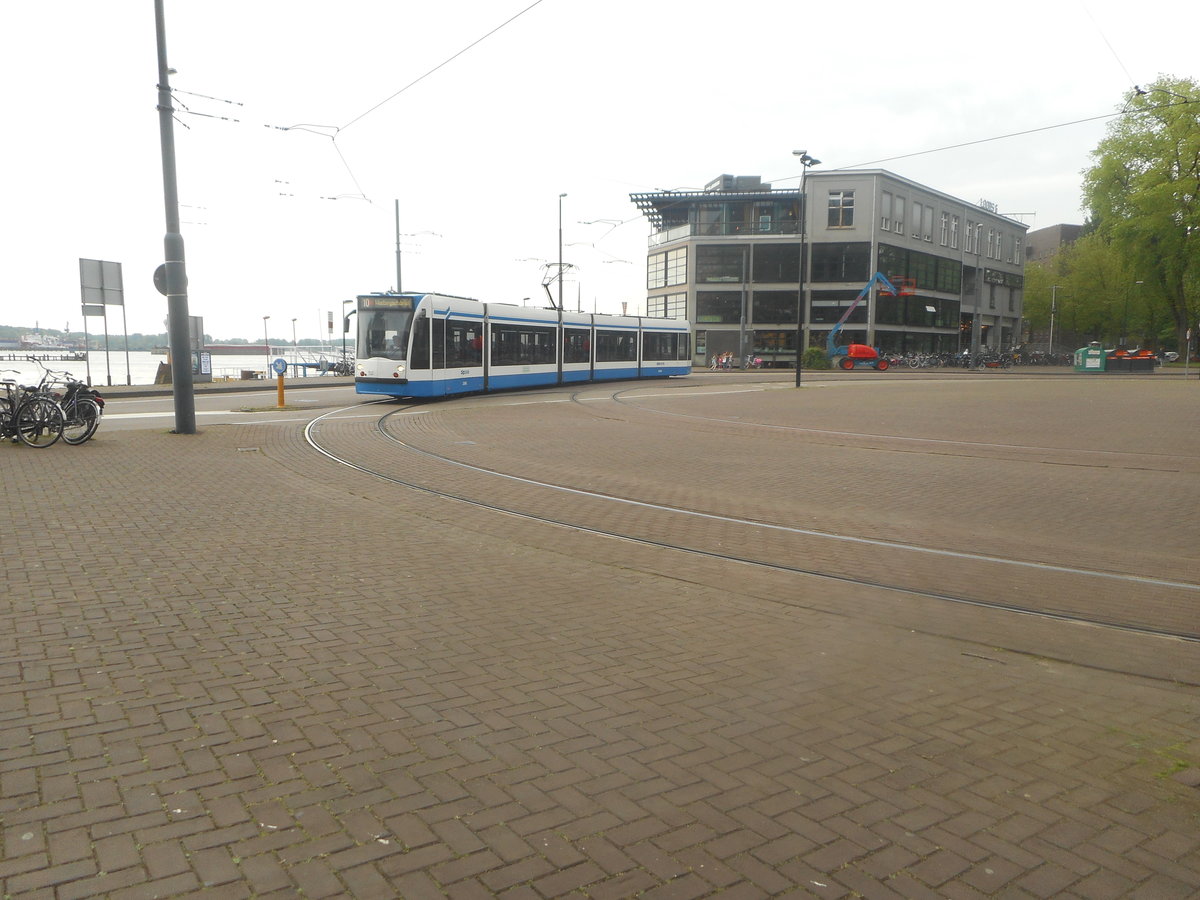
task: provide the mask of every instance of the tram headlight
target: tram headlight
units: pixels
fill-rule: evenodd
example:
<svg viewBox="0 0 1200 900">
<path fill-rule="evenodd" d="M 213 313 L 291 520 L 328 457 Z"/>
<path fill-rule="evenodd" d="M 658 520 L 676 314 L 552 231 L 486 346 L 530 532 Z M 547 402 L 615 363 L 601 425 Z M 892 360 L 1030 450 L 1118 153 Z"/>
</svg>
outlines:
<svg viewBox="0 0 1200 900">
<path fill-rule="evenodd" d="M 402 365 L 397 365 L 393 373 L 393 377 L 400 378 L 404 376 L 405 371 L 405 367 Z"/>
</svg>

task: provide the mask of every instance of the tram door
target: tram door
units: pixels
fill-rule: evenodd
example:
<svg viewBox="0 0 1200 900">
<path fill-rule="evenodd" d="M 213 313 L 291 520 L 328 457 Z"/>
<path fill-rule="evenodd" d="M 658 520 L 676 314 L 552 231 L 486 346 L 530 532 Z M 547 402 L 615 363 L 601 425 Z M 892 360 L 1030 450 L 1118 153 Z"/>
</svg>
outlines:
<svg viewBox="0 0 1200 900">
<path fill-rule="evenodd" d="M 432 323 L 431 370 L 433 381 L 433 391 L 435 395 L 445 395 L 447 388 L 446 357 L 446 320 L 442 318 L 435 318 Z"/>
</svg>

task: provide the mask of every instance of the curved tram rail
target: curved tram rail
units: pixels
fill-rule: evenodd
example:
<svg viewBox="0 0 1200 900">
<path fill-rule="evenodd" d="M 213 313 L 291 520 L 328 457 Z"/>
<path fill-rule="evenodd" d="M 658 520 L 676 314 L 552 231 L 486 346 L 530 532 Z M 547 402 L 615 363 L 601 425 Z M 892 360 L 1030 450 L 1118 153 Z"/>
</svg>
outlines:
<svg viewBox="0 0 1200 900">
<path fill-rule="evenodd" d="M 1170 610 L 1194 608 L 1200 599 L 1200 583 L 966 551 L 880 537 L 798 526 L 789 522 L 718 513 L 489 467 L 484 460 L 474 462 L 417 444 L 425 432 L 406 427 L 432 411 L 427 404 L 411 404 L 384 411 L 371 426 L 384 440 L 374 452 L 364 456 L 361 434 L 343 450 L 332 426 L 340 409 L 309 422 L 305 439 L 330 460 L 398 486 L 504 515 L 725 563 L 936 601 L 1191 642 L 1200 640 L 1200 629 L 1193 618 L 1172 616 Z M 846 614 L 810 592 L 781 601 Z M 593 410 L 581 392 L 538 393 L 541 403 L 551 396 Z M 437 415 L 452 415 L 487 402 L 482 398 L 475 404 L 438 407 Z M 628 405 L 627 389 L 614 390 L 601 397 L 589 397 Z M 874 442 L 911 440 L 900 436 L 856 434 Z M 711 420 L 741 427 L 755 427 L 758 423 Z M 1154 595 L 1148 602 L 1129 603 L 1130 596 Z M 671 415 L 634 405 L 642 414 Z M 824 432 L 833 436 L 849 436 L 850 432 Z M 962 442 L 968 455 L 973 445 Z"/>
</svg>

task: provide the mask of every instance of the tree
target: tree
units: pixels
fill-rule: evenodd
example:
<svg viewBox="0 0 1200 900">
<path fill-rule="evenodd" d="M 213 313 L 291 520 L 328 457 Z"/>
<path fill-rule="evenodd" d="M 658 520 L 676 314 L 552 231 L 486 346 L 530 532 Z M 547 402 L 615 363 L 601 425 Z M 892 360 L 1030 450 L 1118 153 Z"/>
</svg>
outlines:
<svg viewBox="0 0 1200 900">
<path fill-rule="evenodd" d="M 1096 238 L 1123 256 L 1126 282 L 1118 291 L 1122 304 L 1132 304 L 1142 328 L 1155 328 L 1166 312 L 1180 347 L 1185 346 L 1185 332 L 1197 319 L 1196 287 L 1200 282 L 1200 87 L 1193 81 L 1164 75 L 1151 85 L 1128 92 L 1122 114 L 1108 127 L 1108 134 L 1092 154 L 1096 164 L 1084 172 L 1084 201 L 1089 211 Z M 1163 304 L 1155 315 L 1154 303 Z M 1132 284 L 1142 282 L 1134 292 Z"/>
</svg>

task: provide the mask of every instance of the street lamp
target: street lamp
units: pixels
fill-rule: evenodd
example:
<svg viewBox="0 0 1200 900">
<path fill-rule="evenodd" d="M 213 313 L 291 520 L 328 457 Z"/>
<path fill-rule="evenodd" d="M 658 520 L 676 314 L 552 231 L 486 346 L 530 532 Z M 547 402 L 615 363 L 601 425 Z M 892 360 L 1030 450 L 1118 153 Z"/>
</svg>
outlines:
<svg viewBox="0 0 1200 900">
<path fill-rule="evenodd" d="M 809 168 L 814 165 L 820 164 L 820 160 L 814 158 L 805 151 L 793 151 L 793 155 L 797 156 L 802 166 L 802 170 L 798 201 L 798 227 L 800 231 L 800 251 L 798 285 L 798 300 L 796 338 L 796 367 L 795 386 L 800 388 L 802 377 L 802 365 L 804 325 L 804 314 L 807 307 L 805 289 L 805 260 L 807 223 L 807 206 L 805 190 L 806 175 Z"/>
<path fill-rule="evenodd" d="M 269 339 L 267 335 L 267 322 L 270 318 L 270 315 L 263 316 L 264 330 L 264 343 L 266 350 L 267 363 L 266 370 L 266 375 L 269 377 L 271 366 Z"/>
<path fill-rule="evenodd" d="M 558 307 L 560 311 L 563 310 L 563 237 L 562 212 L 562 200 L 568 195 L 565 193 L 560 193 L 558 203 L 558 276 L 559 280 L 558 289 Z"/>
<path fill-rule="evenodd" d="M 344 300 L 342 303 L 342 329 L 343 333 L 342 342 L 342 361 L 344 364 L 347 360 L 346 334 L 348 327 L 348 320 L 345 307 L 348 305 L 355 302 L 354 300 Z"/>
<path fill-rule="evenodd" d="M 1053 356 L 1054 325 L 1057 310 L 1056 301 L 1056 292 L 1060 286 L 1052 285 L 1052 300 L 1050 312 L 1050 323 L 1049 342 L 1048 355 Z"/>
<path fill-rule="evenodd" d="M 296 336 L 296 318 L 292 318 L 293 342 L 293 356 L 298 362 L 298 344 Z"/>
</svg>

